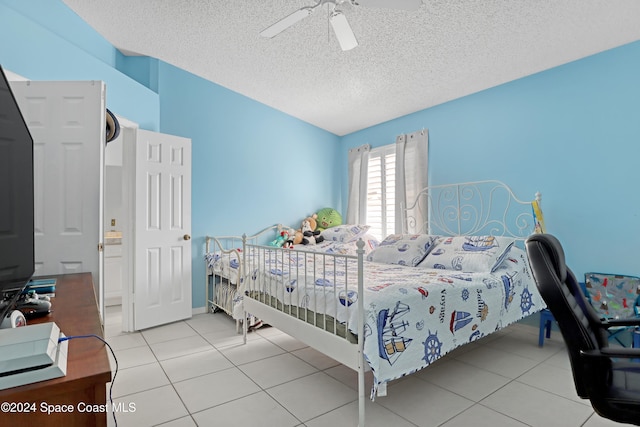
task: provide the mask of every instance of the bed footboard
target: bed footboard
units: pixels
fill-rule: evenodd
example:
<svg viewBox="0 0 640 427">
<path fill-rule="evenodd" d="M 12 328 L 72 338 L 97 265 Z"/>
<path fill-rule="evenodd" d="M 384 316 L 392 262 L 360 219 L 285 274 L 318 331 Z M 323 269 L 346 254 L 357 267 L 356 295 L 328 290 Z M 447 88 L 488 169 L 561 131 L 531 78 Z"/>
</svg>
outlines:
<svg viewBox="0 0 640 427">
<path fill-rule="evenodd" d="M 262 240 L 270 238 L 272 234 L 278 234 L 284 228 L 280 223 L 268 227 L 251 236 L 206 236 L 205 241 L 206 245 L 205 250 L 206 273 L 205 298 L 208 313 L 221 310 L 238 320 L 242 319 L 243 311 L 240 301 L 244 292 L 242 285 L 244 273 L 242 250 L 245 241 L 256 244 Z"/>
<path fill-rule="evenodd" d="M 236 236 L 230 236 L 208 237 L 206 238 L 206 256 L 207 279 L 205 295 L 208 312 L 213 312 L 221 310 L 230 315 L 233 315 L 233 300 L 237 290 L 238 279 L 242 276 L 242 266 L 239 264 L 242 258 L 241 250 L 242 246 L 242 239 Z"/>
</svg>

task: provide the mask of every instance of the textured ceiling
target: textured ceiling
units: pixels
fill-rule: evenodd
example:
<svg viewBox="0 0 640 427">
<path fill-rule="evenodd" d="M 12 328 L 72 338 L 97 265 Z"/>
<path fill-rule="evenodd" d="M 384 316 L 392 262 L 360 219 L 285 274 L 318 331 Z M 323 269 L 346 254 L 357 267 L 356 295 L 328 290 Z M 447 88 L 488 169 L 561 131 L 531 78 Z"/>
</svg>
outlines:
<svg viewBox="0 0 640 427">
<path fill-rule="evenodd" d="M 62 0 L 74 11 L 123 53 L 145 55 L 157 58 L 338 135 L 343 135 L 593 54 L 640 39 L 640 0 L 425 0 L 419 10 L 413 12 L 357 6 L 346 3 L 341 6 L 359 42 L 355 49 L 343 53 L 329 25 L 326 9 L 320 8 L 313 14 L 272 39 L 259 37 L 260 31 L 301 7 L 313 5 L 315 0 Z"/>
</svg>

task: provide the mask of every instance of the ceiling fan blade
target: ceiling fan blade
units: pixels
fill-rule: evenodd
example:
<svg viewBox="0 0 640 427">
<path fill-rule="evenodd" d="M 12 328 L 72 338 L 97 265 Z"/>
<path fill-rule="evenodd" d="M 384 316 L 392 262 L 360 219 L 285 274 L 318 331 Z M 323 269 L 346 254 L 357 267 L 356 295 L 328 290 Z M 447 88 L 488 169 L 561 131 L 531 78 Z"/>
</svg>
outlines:
<svg viewBox="0 0 640 427">
<path fill-rule="evenodd" d="M 273 24 L 265 29 L 260 33 L 261 36 L 267 38 L 271 38 L 279 34 L 285 30 L 292 26 L 299 21 L 309 16 L 313 12 L 314 8 L 312 7 L 306 7 L 298 10 L 289 15 Z"/>
<path fill-rule="evenodd" d="M 352 4 L 361 6 L 365 7 L 384 8 L 389 9 L 412 10 L 418 10 L 422 4 L 424 0 L 351 0 Z"/>
<path fill-rule="evenodd" d="M 339 11 L 334 11 L 330 17 L 330 22 L 332 26 L 342 50 L 345 51 L 355 48 L 358 44 L 357 40 L 349 24 L 345 15 Z"/>
</svg>

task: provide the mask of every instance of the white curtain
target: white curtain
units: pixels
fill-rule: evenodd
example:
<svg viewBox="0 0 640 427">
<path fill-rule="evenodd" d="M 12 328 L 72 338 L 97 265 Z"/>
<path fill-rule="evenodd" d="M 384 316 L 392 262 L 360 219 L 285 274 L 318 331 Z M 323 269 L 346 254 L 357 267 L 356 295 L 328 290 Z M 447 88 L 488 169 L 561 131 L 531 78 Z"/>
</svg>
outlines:
<svg viewBox="0 0 640 427">
<path fill-rule="evenodd" d="M 370 150 L 370 145 L 366 144 L 356 148 L 350 149 L 348 153 L 348 169 L 349 179 L 348 200 L 346 222 L 348 224 L 365 224 L 366 221 L 367 181 L 368 155 Z"/>
<path fill-rule="evenodd" d="M 428 158 L 428 131 L 425 129 L 409 134 L 401 135 L 396 138 L 396 191 L 395 195 L 396 199 L 396 222 L 395 226 L 397 234 L 406 231 L 410 232 L 413 230 L 403 230 L 403 223 L 405 216 L 403 209 L 405 209 L 414 202 L 419 192 L 428 185 L 428 176 L 427 172 Z M 415 222 L 419 227 L 427 221 L 427 211 L 412 211 Z"/>
</svg>

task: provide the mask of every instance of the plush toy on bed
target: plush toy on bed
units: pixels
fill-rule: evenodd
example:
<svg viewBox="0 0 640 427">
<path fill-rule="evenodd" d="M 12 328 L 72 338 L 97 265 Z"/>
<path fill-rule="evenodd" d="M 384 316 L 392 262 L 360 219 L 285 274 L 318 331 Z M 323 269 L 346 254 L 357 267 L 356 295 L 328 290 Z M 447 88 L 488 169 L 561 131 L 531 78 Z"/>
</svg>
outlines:
<svg viewBox="0 0 640 427">
<path fill-rule="evenodd" d="M 270 246 L 278 247 L 282 247 L 289 239 L 289 235 L 290 235 L 288 231 L 282 231 L 279 236 L 268 244 Z"/>
<path fill-rule="evenodd" d="M 300 229 L 296 230 L 291 229 L 289 237 L 285 242 L 283 246 L 285 248 L 293 248 L 295 244 L 296 245 L 302 243 L 304 237 L 302 232 Z"/>
<path fill-rule="evenodd" d="M 314 244 L 321 243 L 325 239 L 321 235 L 321 231 L 317 229 L 317 214 L 313 214 L 312 216 L 305 218 L 302 222 L 301 230 L 303 235 L 302 244 L 306 245 L 310 244 Z"/>
<path fill-rule="evenodd" d="M 320 210 L 316 213 L 318 225 L 316 229 L 323 231 L 328 228 L 337 226 L 342 224 L 342 217 L 339 212 L 332 208 L 324 208 Z"/>
</svg>

